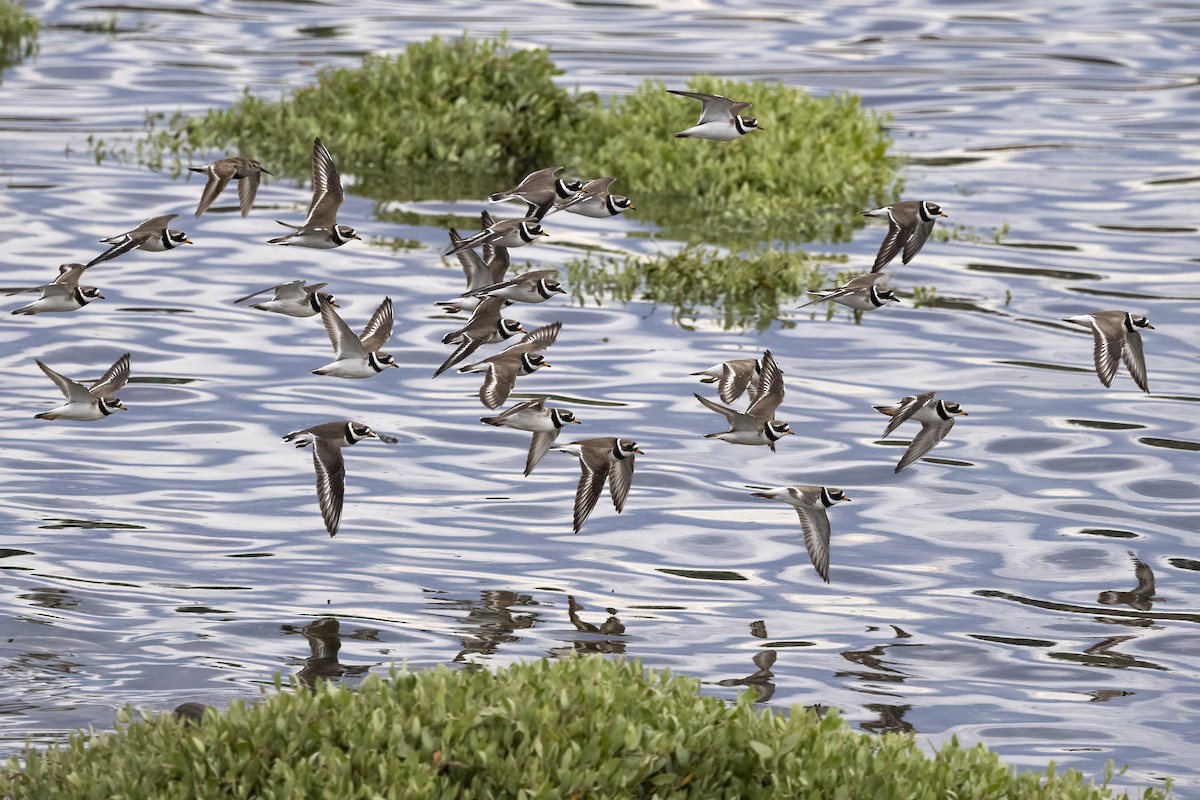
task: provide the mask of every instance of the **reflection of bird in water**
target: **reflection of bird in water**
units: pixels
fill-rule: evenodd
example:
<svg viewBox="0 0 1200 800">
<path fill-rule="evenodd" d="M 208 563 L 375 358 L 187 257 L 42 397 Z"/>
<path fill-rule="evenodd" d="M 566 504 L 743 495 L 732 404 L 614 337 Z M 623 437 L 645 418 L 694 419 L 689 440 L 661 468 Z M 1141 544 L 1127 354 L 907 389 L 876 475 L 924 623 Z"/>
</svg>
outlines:
<svg viewBox="0 0 1200 800">
<path fill-rule="evenodd" d="M 764 620 L 757 620 L 750 623 L 750 631 L 753 636 L 757 638 L 768 638 L 767 629 Z"/>
<path fill-rule="evenodd" d="M 1137 585 L 1133 590 L 1127 591 L 1112 590 L 1101 592 L 1098 597 L 1098 602 L 1106 605 L 1117 605 L 1126 604 L 1139 611 L 1147 611 L 1151 609 L 1155 592 L 1155 581 L 1153 573 L 1149 565 L 1139 559 L 1133 551 L 1127 551 L 1134 565 Z"/>
<path fill-rule="evenodd" d="M 619 637 L 625 633 L 625 625 L 618 619 L 616 608 L 606 608 L 609 617 L 599 625 L 592 624 L 580 618 L 578 614 L 584 607 L 579 604 L 573 596 L 568 595 L 568 619 L 578 632 L 601 635 L 602 636 Z M 586 639 L 573 639 L 575 650 L 582 653 L 624 654 L 626 645 L 623 639 Z"/>
<path fill-rule="evenodd" d="M 1096 690 L 1084 693 L 1090 696 L 1089 702 L 1106 702 L 1114 698 L 1133 695 L 1135 693 L 1130 691 L 1115 689 L 1106 689 L 1104 690 Z"/>
<path fill-rule="evenodd" d="M 469 655 L 475 654 L 487 656 L 494 655 L 500 644 L 520 641 L 521 637 L 512 634 L 518 630 L 532 628 L 540 615 L 535 612 L 515 613 L 512 608 L 518 606 L 534 606 L 541 605 L 528 594 L 520 594 L 507 590 L 487 590 L 480 593 L 479 601 L 455 599 L 445 601 L 453 609 L 467 609 L 466 623 L 461 627 L 459 637 L 463 648 L 452 658 L 456 662 L 465 662 Z"/>
<path fill-rule="evenodd" d="M 753 662 L 756 667 L 756 671 L 743 678 L 719 680 L 717 684 L 723 686 L 749 686 L 759 695 L 755 702 L 768 702 L 776 691 L 776 685 L 771 679 L 775 676 L 771 669 L 777 658 L 777 652 L 771 648 L 757 652 L 753 657 Z"/>
<path fill-rule="evenodd" d="M 69 590 L 60 588 L 42 587 L 17 595 L 20 599 L 30 601 L 31 606 L 54 609 L 67 609 L 77 607 L 80 603 L 78 599 L 71 595 Z"/>
<path fill-rule="evenodd" d="M 301 633 L 308 642 L 312 654 L 304 660 L 302 669 L 297 674 L 297 678 L 305 685 L 314 689 L 319 679 L 332 679 L 347 676 L 361 675 L 369 670 L 369 666 L 344 666 L 337 660 L 340 647 L 340 623 L 335 617 L 323 617 L 301 628 L 289 625 L 281 626 L 286 633 Z"/>
<path fill-rule="evenodd" d="M 889 732 L 907 733 L 916 731 L 912 724 L 903 719 L 904 715 L 911 709 L 912 705 L 865 704 L 865 708 L 879 715 L 879 720 L 864 722 L 859 726 L 865 731 L 875 734 Z"/>
<path fill-rule="evenodd" d="M 839 677 L 846 676 L 853 676 L 864 680 L 888 683 L 904 683 L 910 676 L 893 667 L 887 665 L 885 658 L 889 649 L 893 647 L 912 647 L 918 645 L 904 644 L 880 644 L 865 650 L 857 651 L 843 651 L 842 656 L 850 662 L 866 667 L 869 671 L 839 671 L 834 674 Z"/>
</svg>

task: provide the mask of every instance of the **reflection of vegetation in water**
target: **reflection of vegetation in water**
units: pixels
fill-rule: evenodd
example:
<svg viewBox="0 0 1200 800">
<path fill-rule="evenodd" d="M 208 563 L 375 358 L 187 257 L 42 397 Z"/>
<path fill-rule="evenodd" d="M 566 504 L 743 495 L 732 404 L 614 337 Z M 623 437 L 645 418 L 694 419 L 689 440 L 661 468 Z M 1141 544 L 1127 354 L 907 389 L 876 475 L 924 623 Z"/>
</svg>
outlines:
<svg viewBox="0 0 1200 800">
<path fill-rule="evenodd" d="M 779 314 L 780 306 L 789 303 L 808 289 L 820 285 L 823 279 L 820 267 L 812 257 L 802 251 L 767 248 L 750 253 L 730 253 L 699 245 L 688 245 L 677 252 L 649 257 L 628 256 L 624 257 L 603 256 L 575 259 L 566 265 L 567 283 L 575 300 L 584 301 L 610 297 L 622 302 L 638 299 L 674 307 L 676 318 L 695 315 L 703 307 L 719 308 L 721 324 L 727 328 L 754 325 L 765 329 Z"/>
<path fill-rule="evenodd" d="M 36 52 L 39 27 L 37 18 L 25 12 L 23 4 L 19 2 L 11 2 L 0 0 L 0 70 Z"/>
<path fill-rule="evenodd" d="M 565 164 L 569 175 L 618 177 L 617 191 L 635 199 L 637 217 L 658 225 L 669 238 L 691 243 L 679 254 L 633 259 L 592 272 L 575 264 L 572 277 L 586 281 L 590 296 L 602 290 L 622 299 L 638 296 L 675 306 L 680 313 L 711 304 L 722 304 L 725 324 L 763 323 L 810 286 L 811 264 L 801 252 L 776 249 L 783 243 L 846 240 L 862 220 L 858 212 L 891 199 L 900 188 L 884 117 L 862 108 L 857 97 L 842 95 L 820 98 L 780 83 L 722 81 L 709 77 L 693 78 L 687 88 L 752 102 L 764 129 L 732 142 L 677 139 L 672 135 L 696 122 L 700 103 L 670 94 L 655 80 L 605 105 L 592 93 L 571 93 L 553 83 L 558 71 L 546 50 L 518 50 L 505 40 L 431 39 L 391 56 L 367 56 L 359 68 L 321 71 L 314 84 L 272 101 L 247 94 L 231 106 L 196 117 L 151 118 L 149 137 L 138 143 L 135 158 L 156 167 L 173 158 L 176 172 L 196 152 L 251 154 L 281 175 L 303 179 L 309 171 L 311 139 L 321 135 L 356 191 L 381 201 L 481 198 L 548 164 Z M 98 158 L 109 155 L 107 142 L 92 142 Z M 700 243 L 734 249 L 719 257 Z"/>
</svg>

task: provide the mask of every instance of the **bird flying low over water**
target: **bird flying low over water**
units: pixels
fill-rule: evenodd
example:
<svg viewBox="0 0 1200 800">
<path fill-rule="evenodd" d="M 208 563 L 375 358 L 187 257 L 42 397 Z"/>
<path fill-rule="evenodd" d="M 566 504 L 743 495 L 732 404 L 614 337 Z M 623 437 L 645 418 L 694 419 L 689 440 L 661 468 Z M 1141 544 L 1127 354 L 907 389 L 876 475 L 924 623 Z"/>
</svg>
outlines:
<svg viewBox="0 0 1200 800">
<path fill-rule="evenodd" d="M 576 195 L 583 187 L 580 181 L 570 178 L 557 178 L 556 174 L 562 170 L 562 166 L 546 167 L 529 174 L 515 187 L 501 192 L 494 193 L 488 198 L 490 202 L 499 202 L 512 199 L 521 200 L 527 204 L 526 216 L 539 222 L 557 202 L 566 200 Z"/>
<path fill-rule="evenodd" d="M 767 445 L 774 453 L 776 442 L 784 436 L 794 433 L 788 424 L 773 418 L 784 397 L 783 375 L 769 349 L 762 357 L 758 393 L 746 412 L 740 412 L 712 401 L 698 394 L 693 395 L 706 407 L 724 416 L 729 426 L 727 431 L 706 434 L 704 438 L 716 438 L 730 443 L 744 445 Z"/>
<path fill-rule="evenodd" d="M 169 229 L 168 225 L 178 214 L 156 216 L 146 220 L 130 231 L 100 240 L 100 242 L 110 244 L 109 249 L 86 264 L 85 269 L 113 259 L 134 249 L 141 249 L 152 252 L 163 252 L 191 242 L 187 235 L 181 231 Z"/>
<path fill-rule="evenodd" d="M 561 328 L 561 322 L 555 322 L 531 331 L 501 352 L 479 362 L 460 367 L 459 372 L 486 372 L 479 394 L 481 402 L 490 409 L 498 408 L 509 396 L 519 375 L 531 373 L 542 367 L 550 366 L 538 351 L 551 346 L 556 340 Z"/>
<path fill-rule="evenodd" d="M 315 374 L 345 378 L 370 378 L 389 367 L 398 367 L 392 356 L 380 350 L 391 337 L 393 326 L 393 305 L 390 298 L 385 298 L 378 307 L 365 327 L 361 336 L 356 336 L 328 302 L 320 301 L 322 319 L 335 353 L 335 361 L 310 372 Z"/>
<path fill-rule="evenodd" d="M 273 292 L 273 299 L 251 305 L 256 309 L 278 313 L 294 317 L 309 317 L 319 314 L 321 301 L 336 308 L 337 304 L 333 294 L 318 292 L 328 284 L 323 282 L 306 285 L 305 280 L 295 280 L 290 282 L 267 288 L 235 300 L 233 304 L 239 304 L 268 292 Z"/>
<path fill-rule="evenodd" d="M 1146 317 L 1123 311 L 1112 310 L 1066 317 L 1064 321 L 1090 329 L 1094 338 L 1094 361 L 1097 374 L 1104 387 L 1110 387 L 1114 379 L 1118 363 L 1123 361 L 1137 386 L 1148 394 L 1148 381 L 1140 332 L 1144 329 L 1154 329 Z"/>
<path fill-rule="evenodd" d="M 283 441 L 293 443 L 298 449 L 312 445 L 318 499 L 324 523 L 331 538 L 338 532 L 342 515 L 345 485 L 345 467 L 342 449 L 366 438 L 377 438 L 387 444 L 393 444 L 398 440 L 385 434 L 378 434 L 364 424 L 347 420 L 322 423 L 306 429 L 290 432 L 283 437 Z"/>
<path fill-rule="evenodd" d="M 562 428 L 567 424 L 579 424 L 580 422 L 570 410 L 558 408 L 546 408 L 547 397 L 539 397 L 516 404 L 497 416 L 481 418 L 481 422 L 489 425 L 531 432 L 533 435 L 526 462 L 524 475 L 528 476 L 555 442 Z"/>
<path fill-rule="evenodd" d="M 443 255 L 454 255 L 466 249 L 490 245 L 497 247 L 513 248 L 528 244 L 543 236 L 548 236 L 534 217 L 527 217 L 523 219 L 507 219 L 498 221 L 451 246 Z"/>
<path fill-rule="evenodd" d="M 45 375 L 51 379 L 63 394 L 67 402 L 47 412 L 36 414 L 35 418 L 51 420 L 64 419 L 79 421 L 95 421 L 110 415 L 116 411 L 127 410 L 116 395 L 128 382 L 131 365 L 131 354 L 125 353 L 96 381 L 89 388 L 60 374 L 39 360 L 34 360 Z"/>
<path fill-rule="evenodd" d="M 861 213 L 865 216 L 887 218 L 889 227 L 886 235 L 880 247 L 871 272 L 879 272 L 902 251 L 902 264 L 908 264 L 921 249 L 932 232 L 936 218 L 947 216 L 938 204 L 927 201 L 904 201 Z"/>
<path fill-rule="evenodd" d="M 194 216 L 199 217 L 208 209 L 226 187 L 231 180 L 237 180 L 240 212 L 243 218 L 247 217 L 252 207 L 262 174 L 272 174 L 257 161 L 239 156 L 224 158 L 201 167 L 188 167 L 190 171 L 207 175 L 207 180 Z"/>
<path fill-rule="evenodd" d="M 954 417 L 968 414 L 958 403 L 942 400 L 934 400 L 936 392 L 928 392 L 919 395 L 903 397 L 897 404 L 889 406 L 874 406 L 875 410 L 891 418 L 883 434 L 884 439 L 904 422 L 910 419 L 921 423 L 921 428 L 893 471 L 898 473 L 925 455 L 948 434 L 954 424 Z"/>
<path fill-rule="evenodd" d="M 469 248 L 459 249 L 454 253 L 460 262 L 467 282 L 466 291 L 459 297 L 451 300 L 435 303 L 448 313 L 474 310 L 482 300 L 484 296 L 475 294 L 477 290 L 503 282 L 510 266 L 510 260 L 507 248 L 490 244 L 486 244 L 481 247 L 482 255 Z M 455 228 L 449 228 L 449 237 L 452 250 L 465 240 Z M 494 219 L 485 210 L 481 215 L 482 227 L 486 229 L 495 223 Z"/>
<path fill-rule="evenodd" d="M 797 307 L 798 310 L 822 301 L 832 301 L 858 311 L 869 311 L 880 307 L 889 302 L 899 302 L 894 292 L 878 285 L 881 280 L 886 281 L 886 273 L 875 272 L 854 277 L 842 286 L 831 290 L 808 290 L 808 294 L 817 296 L 816 298 Z"/>
<path fill-rule="evenodd" d="M 702 104 L 701 115 L 696 125 L 675 134 L 675 138 L 698 138 L 722 141 L 735 140 L 753 130 L 763 130 L 754 118 L 740 116 L 740 112 L 750 108 L 752 104 L 747 102 L 735 102 L 724 96 L 677 90 L 668 90 L 670 93 L 699 100 Z"/>
<path fill-rule="evenodd" d="M 550 448 L 576 456 L 580 461 L 581 477 L 577 487 L 573 513 L 573 532 L 578 533 L 594 508 L 607 480 L 615 511 L 622 513 L 631 484 L 634 470 L 635 454 L 643 454 L 634 440 L 602 437 L 554 446 Z"/>
<path fill-rule="evenodd" d="M 838 502 L 851 500 L 840 489 L 809 485 L 794 485 L 775 488 L 753 494 L 753 496 L 777 500 L 792 505 L 796 510 L 800 520 L 805 546 L 815 569 L 824 582 L 829 583 L 830 525 L 826 510 Z"/>
<path fill-rule="evenodd" d="M 318 249 L 332 249 L 361 238 L 351 226 L 336 223 L 337 213 L 344 200 L 344 191 L 340 177 L 330 153 L 319 138 L 315 138 L 312 151 L 313 194 L 305 221 L 299 226 L 277 220 L 278 224 L 295 229 L 292 233 L 268 240 L 268 243 L 296 246 Z"/>
</svg>

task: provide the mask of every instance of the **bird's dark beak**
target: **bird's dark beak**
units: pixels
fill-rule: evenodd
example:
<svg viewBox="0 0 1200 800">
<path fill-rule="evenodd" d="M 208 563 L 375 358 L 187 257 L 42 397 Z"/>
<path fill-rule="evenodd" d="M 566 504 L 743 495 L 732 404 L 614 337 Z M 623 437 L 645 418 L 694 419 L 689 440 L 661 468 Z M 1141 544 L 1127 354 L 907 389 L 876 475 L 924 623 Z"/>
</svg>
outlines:
<svg viewBox="0 0 1200 800">
<path fill-rule="evenodd" d="M 1150 329 L 1153 330 L 1154 328 L 1154 326 L 1148 323 L 1145 326 L 1146 329 Z"/>
<path fill-rule="evenodd" d="M 580 420 L 577 418 L 576 418 L 571 421 L 575 424 L 581 424 L 581 420 Z"/>
<path fill-rule="evenodd" d="M 850 500 L 852 499 L 846 496 L 843 496 L 842 500 L 848 502 L 852 501 Z"/>
<path fill-rule="evenodd" d="M 273 173 L 269 171 L 264 168 L 260 168 L 260 171 L 265 174 L 269 175 L 273 175 Z"/>
<path fill-rule="evenodd" d="M 939 212 L 939 216 L 948 218 L 948 215 L 943 212 Z"/>
<path fill-rule="evenodd" d="M 644 452 L 639 448 L 635 447 L 634 450 L 635 453 L 644 455 Z"/>
</svg>

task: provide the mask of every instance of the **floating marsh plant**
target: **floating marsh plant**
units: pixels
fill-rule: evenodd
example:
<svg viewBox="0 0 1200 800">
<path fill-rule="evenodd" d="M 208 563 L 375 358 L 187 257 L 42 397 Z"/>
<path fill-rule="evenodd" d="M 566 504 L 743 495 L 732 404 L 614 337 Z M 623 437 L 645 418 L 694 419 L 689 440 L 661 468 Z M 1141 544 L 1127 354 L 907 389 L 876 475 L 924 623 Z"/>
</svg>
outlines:
<svg viewBox="0 0 1200 800">
<path fill-rule="evenodd" d="M 37 52 L 39 25 L 37 18 L 27 13 L 22 3 L 0 0 L 0 70 Z"/>
<path fill-rule="evenodd" d="M 196 117 L 150 118 L 151 137 L 138 143 L 136 158 L 157 167 L 174 156 L 176 172 L 194 154 L 243 153 L 258 158 L 280 174 L 303 180 L 308 174 L 311 139 L 318 134 L 327 142 L 352 190 L 380 201 L 483 198 L 537 168 L 562 163 L 573 176 L 617 176 L 616 190 L 635 199 L 637 217 L 655 223 L 670 239 L 730 249 L 720 260 L 734 268 L 719 276 L 693 246 L 677 255 L 626 260 L 618 270 L 604 259 L 578 261 L 570 268 L 576 281 L 629 298 L 634 283 L 649 290 L 649 298 L 674 305 L 680 312 L 713 302 L 738 304 L 723 313 L 727 325 L 770 322 L 779 306 L 807 288 L 793 269 L 807 258 L 790 246 L 811 241 L 843 242 L 862 221 L 859 211 L 890 201 L 901 189 L 884 117 L 861 107 L 858 97 L 843 94 L 820 98 L 781 83 L 724 81 L 699 75 L 688 82 L 688 89 L 749 101 L 763 128 L 731 143 L 675 138 L 673 134 L 695 123 L 701 106 L 697 101 L 668 94 L 664 85 L 653 80 L 605 104 L 592 93 L 572 93 L 554 83 L 559 73 L 546 50 L 519 50 L 502 39 L 479 41 L 464 38 L 412 44 L 397 56 L 367 56 L 359 68 L 320 71 L 314 84 L 272 100 L 246 94 L 231 106 Z M 91 143 L 99 158 L 110 153 L 107 142 Z"/>
<path fill-rule="evenodd" d="M 953 740 L 929 756 L 910 734 L 862 735 L 836 716 L 795 707 L 786 715 L 754 706 L 752 691 L 733 704 L 697 695 L 698 681 L 645 671 L 636 662 L 622 663 L 592 657 L 517 664 L 494 672 L 439 669 L 365 681 L 357 691 L 328 682 L 311 691 L 296 686 L 250 707 L 236 701 L 225 714 L 210 712 L 197 724 L 165 716 L 132 722 L 109 735 L 74 734 L 65 747 L 29 751 L 24 760 L 10 759 L 0 780 L 0 794 L 12 800 L 128 797 L 182 800 L 325 797 L 348 798 L 653 798 L 976 798 L 1096 800 L 1113 796 L 1072 770 L 1015 773 L 980 745 L 966 749 Z M 1146 789 L 1142 798 L 1163 798 L 1163 792 Z"/>
</svg>

